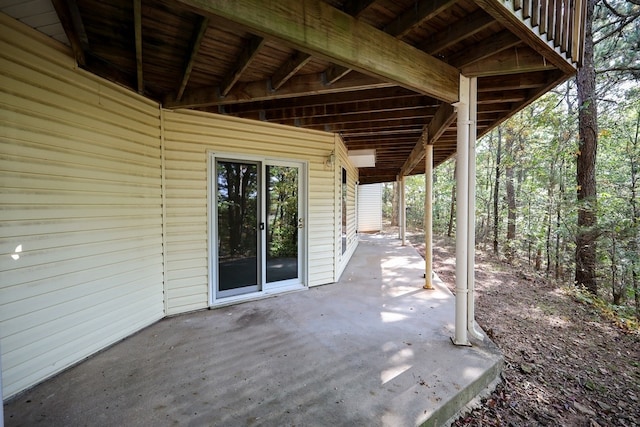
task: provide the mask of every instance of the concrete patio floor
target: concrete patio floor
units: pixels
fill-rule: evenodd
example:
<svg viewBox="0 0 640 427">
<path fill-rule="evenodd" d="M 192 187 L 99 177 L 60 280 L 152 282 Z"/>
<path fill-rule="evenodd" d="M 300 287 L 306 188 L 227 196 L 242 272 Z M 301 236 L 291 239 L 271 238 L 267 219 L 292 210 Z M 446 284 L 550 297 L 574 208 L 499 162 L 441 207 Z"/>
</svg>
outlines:
<svg viewBox="0 0 640 427">
<path fill-rule="evenodd" d="M 424 262 L 412 246 L 401 247 L 400 241 L 380 235 L 364 235 L 352 260 L 338 283 L 242 304 L 168 318 L 153 325 L 13 399 L 4 407 L 5 425 L 92 426 L 152 426 L 177 425 L 202 426 L 378 426 L 442 425 L 498 377 L 502 361 L 498 349 L 487 339 L 470 347 L 455 347 L 451 342 L 454 319 L 454 298 L 441 282 L 433 291 L 422 290 Z"/>
</svg>

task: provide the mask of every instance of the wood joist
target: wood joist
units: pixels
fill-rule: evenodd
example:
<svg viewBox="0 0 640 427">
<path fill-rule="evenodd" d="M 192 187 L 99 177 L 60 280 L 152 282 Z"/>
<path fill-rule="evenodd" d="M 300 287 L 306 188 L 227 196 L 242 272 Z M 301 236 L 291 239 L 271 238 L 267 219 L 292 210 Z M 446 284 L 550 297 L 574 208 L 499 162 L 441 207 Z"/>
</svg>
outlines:
<svg viewBox="0 0 640 427">
<path fill-rule="evenodd" d="M 459 74 L 478 78 L 478 135 L 485 133 L 571 75 L 573 68 L 553 50 L 545 47 L 513 21 L 513 14 L 503 13 L 500 0 L 398 0 L 390 3 L 379 0 L 284 0 L 275 3 L 258 0 L 115 0 L 107 3 L 94 0 L 53 0 L 79 66 L 161 102 L 165 108 L 189 108 L 340 134 L 349 149 L 376 148 L 377 167 L 361 169 L 361 183 L 391 180 L 399 174 L 421 173 L 424 143 L 433 144 L 436 165 L 455 154 L 455 115 L 451 104 L 457 100 Z"/>
</svg>

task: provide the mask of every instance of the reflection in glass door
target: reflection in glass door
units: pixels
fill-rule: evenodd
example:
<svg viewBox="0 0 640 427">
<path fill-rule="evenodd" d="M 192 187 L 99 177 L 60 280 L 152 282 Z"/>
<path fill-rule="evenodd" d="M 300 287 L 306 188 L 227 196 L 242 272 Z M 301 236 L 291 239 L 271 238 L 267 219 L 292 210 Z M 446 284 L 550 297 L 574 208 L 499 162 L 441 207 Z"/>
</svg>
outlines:
<svg viewBox="0 0 640 427">
<path fill-rule="evenodd" d="M 285 166 L 267 165 L 265 170 L 266 180 L 266 210 L 267 214 L 266 247 L 266 281 L 270 283 L 293 279 L 297 279 L 299 275 L 299 231 L 303 225 L 303 220 L 299 213 L 299 168 L 294 166 Z"/>
<path fill-rule="evenodd" d="M 260 282 L 259 273 L 259 260 L 258 256 L 260 239 L 259 234 L 260 223 L 259 176 L 259 163 L 218 160 L 216 166 L 217 220 L 217 251 L 218 265 L 217 296 L 224 297 L 258 291 Z"/>
</svg>

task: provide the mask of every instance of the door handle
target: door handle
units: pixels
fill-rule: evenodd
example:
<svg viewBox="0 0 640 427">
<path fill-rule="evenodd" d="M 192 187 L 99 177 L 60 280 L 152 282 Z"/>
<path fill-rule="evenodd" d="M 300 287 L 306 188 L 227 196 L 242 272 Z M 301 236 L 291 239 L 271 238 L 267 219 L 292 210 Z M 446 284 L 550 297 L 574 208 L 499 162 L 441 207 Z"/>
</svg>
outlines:
<svg viewBox="0 0 640 427">
<path fill-rule="evenodd" d="M 260 222 L 259 224 L 259 228 L 262 232 L 265 228 L 265 226 L 264 222 Z"/>
<path fill-rule="evenodd" d="M 298 221 L 298 228 L 301 229 L 304 227 L 304 220 L 303 218 L 299 218 Z"/>
</svg>

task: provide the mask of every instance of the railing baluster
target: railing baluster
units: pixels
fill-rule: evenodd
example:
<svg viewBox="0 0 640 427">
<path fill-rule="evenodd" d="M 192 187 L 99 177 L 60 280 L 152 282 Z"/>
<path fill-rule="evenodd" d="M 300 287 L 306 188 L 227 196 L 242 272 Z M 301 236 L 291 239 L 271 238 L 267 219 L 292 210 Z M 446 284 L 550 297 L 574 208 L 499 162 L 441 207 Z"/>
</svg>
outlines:
<svg viewBox="0 0 640 427">
<path fill-rule="evenodd" d="M 538 0 L 533 0 L 532 2 L 532 6 L 531 23 L 533 28 L 538 27 L 540 24 L 540 1 Z"/>
<path fill-rule="evenodd" d="M 555 19 L 554 42 L 555 47 L 559 46 L 561 42 L 562 32 L 562 7 L 563 3 L 562 0 L 555 0 L 555 4 L 556 8 L 555 13 Z"/>
<path fill-rule="evenodd" d="M 548 0 L 547 7 L 548 18 L 547 23 L 547 31 L 548 37 L 550 41 L 554 39 L 555 33 L 555 27 L 556 17 L 555 13 L 556 9 L 556 0 Z"/>
<path fill-rule="evenodd" d="M 526 19 L 530 18 L 531 16 L 531 0 L 524 0 L 523 3 L 523 18 Z"/>
<path fill-rule="evenodd" d="M 547 34 L 548 17 L 547 0 L 540 0 L 540 33 L 542 34 Z"/>
</svg>

